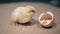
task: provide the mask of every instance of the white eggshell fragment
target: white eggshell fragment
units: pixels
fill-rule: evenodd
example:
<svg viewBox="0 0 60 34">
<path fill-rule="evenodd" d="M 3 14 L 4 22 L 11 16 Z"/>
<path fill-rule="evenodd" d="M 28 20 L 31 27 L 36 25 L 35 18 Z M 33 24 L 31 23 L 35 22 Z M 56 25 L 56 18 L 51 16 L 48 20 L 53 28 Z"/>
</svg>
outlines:
<svg viewBox="0 0 60 34">
<path fill-rule="evenodd" d="M 45 27 L 49 27 L 53 25 L 53 23 L 54 17 L 52 12 L 48 11 L 49 12 L 42 13 L 39 17 L 39 21 L 41 25 Z"/>
</svg>

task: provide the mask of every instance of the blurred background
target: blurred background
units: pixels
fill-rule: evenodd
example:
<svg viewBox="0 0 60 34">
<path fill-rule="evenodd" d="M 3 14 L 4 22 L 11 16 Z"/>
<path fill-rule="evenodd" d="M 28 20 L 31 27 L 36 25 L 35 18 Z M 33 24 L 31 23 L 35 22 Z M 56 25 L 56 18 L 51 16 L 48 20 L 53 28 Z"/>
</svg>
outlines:
<svg viewBox="0 0 60 34">
<path fill-rule="evenodd" d="M 47 3 L 57 7 L 60 8 L 60 0 L 0 0 L 0 4 L 7 3 L 19 2 L 38 2 Z"/>
</svg>

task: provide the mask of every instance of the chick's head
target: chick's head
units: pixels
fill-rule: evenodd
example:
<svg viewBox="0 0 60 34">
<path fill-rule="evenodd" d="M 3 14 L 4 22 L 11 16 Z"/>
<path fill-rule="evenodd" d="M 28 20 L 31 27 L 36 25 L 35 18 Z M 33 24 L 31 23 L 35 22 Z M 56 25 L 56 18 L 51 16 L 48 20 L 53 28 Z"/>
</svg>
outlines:
<svg viewBox="0 0 60 34">
<path fill-rule="evenodd" d="M 29 15 L 33 15 L 35 12 L 35 8 L 31 6 L 26 6 L 27 11 L 26 9 L 26 11 Z"/>
</svg>

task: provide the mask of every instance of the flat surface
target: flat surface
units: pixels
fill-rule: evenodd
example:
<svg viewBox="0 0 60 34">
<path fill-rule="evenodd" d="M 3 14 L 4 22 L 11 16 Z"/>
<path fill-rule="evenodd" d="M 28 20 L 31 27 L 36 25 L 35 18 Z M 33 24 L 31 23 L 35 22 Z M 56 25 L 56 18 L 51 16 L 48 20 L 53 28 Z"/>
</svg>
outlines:
<svg viewBox="0 0 60 34">
<path fill-rule="evenodd" d="M 41 3 L 33 3 L 25 2 L 22 2 L 18 3 L 14 3 L 4 4 L 0 4 L 0 34 L 60 34 L 60 8 L 55 7 L 47 4 Z M 20 25 L 15 25 L 10 23 L 14 23 L 12 22 L 11 21 L 11 14 L 14 9 L 19 6 L 28 6 L 26 5 L 30 5 L 35 7 L 36 8 L 35 12 L 36 11 L 35 15 L 33 16 L 31 21 L 32 23 L 32 25 L 26 25 L 28 26 Z M 49 29 L 41 27 L 38 21 L 38 18 L 41 13 L 45 12 L 46 11 L 51 11 L 54 15 L 55 19 L 55 23 L 53 27 Z"/>
</svg>

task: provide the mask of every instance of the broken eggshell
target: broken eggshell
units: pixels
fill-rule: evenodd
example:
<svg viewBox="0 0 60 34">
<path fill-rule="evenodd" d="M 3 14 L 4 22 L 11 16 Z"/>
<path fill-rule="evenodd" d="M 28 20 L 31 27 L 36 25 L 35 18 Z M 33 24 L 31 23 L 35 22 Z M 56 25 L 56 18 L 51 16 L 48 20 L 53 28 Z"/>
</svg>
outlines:
<svg viewBox="0 0 60 34">
<path fill-rule="evenodd" d="M 47 27 L 51 27 L 53 25 L 54 17 L 52 12 L 48 11 L 49 12 L 42 13 L 39 17 L 39 23 L 42 25 L 40 26 Z"/>
</svg>

